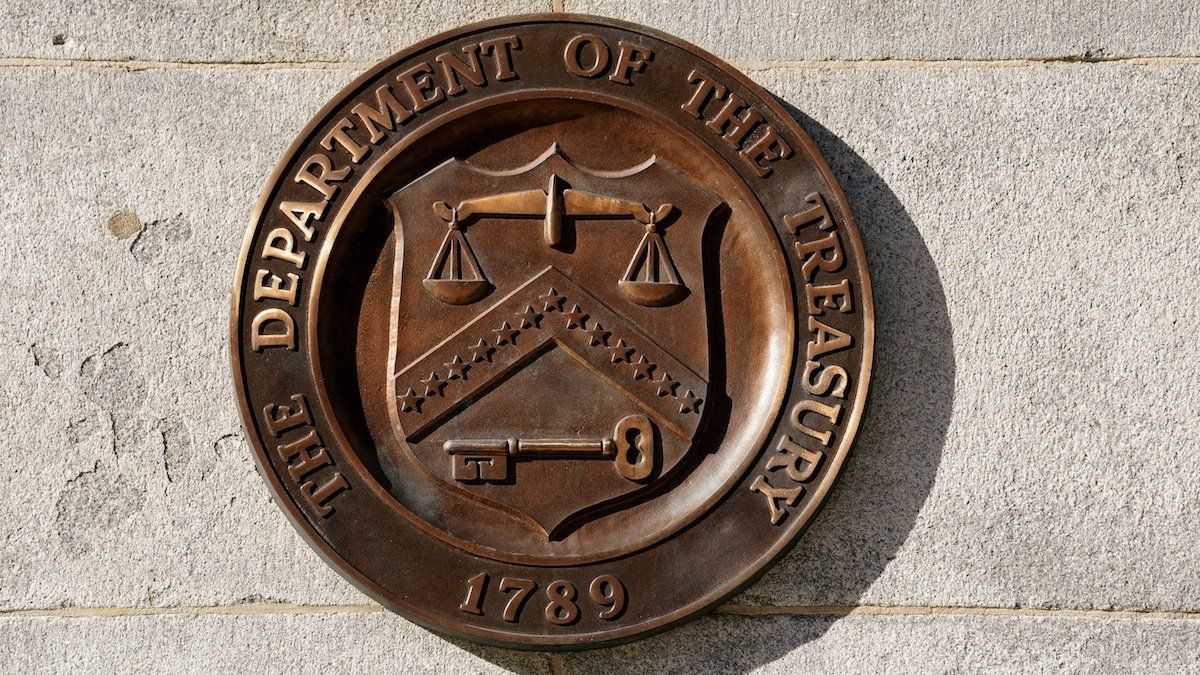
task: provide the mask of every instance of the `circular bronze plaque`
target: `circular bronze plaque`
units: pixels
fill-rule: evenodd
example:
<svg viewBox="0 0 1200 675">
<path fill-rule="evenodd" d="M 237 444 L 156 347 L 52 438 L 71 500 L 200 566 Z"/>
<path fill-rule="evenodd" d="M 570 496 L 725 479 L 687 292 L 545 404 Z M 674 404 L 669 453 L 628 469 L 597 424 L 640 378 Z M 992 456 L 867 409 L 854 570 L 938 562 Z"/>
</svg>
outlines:
<svg viewBox="0 0 1200 675">
<path fill-rule="evenodd" d="M 264 191 L 245 241 L 233 300 L 232 355 L 237 392 L 258 465 L 279 504 L 308 541 L 344 576 L 392 610 L 436 630 L 486 642 L 525 647 L 588 646 L 632 639 L 691 617 L 747 585 L 792 544 L 829 491 L 861 420 L 870 367 L 873 318 L 865 255 L 844 197 L 810 140 L 772 97 L 727 64 L 672 36 L 617 21 L 568 14 L 496 20 L 439 35 L 380 63 L 336 96 L 302 131 Z"/>
</svg>

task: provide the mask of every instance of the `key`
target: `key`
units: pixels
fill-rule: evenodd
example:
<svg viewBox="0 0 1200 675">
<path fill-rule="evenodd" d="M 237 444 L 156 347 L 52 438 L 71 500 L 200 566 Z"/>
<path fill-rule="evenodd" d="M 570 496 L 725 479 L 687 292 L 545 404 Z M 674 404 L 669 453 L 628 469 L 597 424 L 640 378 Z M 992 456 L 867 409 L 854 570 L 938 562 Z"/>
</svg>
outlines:
<svg viewBox="0 0 1200 675">
<path fill-rule="evenodd" d="M 653 473 L 656 458 L 654 453 L 655 427 L 649 419 L 642 415 L 629 415 L 616 422 L 612 437 L 597 439 L 502 439 L 448 440 L 443 445 L 446 452 L 451 455 L 454 479 L 461 482 L 502 482 L 508 479 L 509 459 L 526 461 L 550 459 L 613 459 L 615 468 L 619 475 L 631 481 L 642 481 Z"/>
</svg>

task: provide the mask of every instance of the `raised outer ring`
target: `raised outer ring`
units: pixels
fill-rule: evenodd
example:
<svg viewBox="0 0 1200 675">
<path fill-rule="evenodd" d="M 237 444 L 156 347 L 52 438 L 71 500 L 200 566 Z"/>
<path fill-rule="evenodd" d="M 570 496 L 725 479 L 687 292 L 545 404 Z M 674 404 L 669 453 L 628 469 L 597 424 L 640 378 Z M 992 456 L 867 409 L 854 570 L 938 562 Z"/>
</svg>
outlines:
<svg viewBox="0 0 1200 675">
<path fill-rule="evenodd" d="M 856 437 L 865 407 L 872 366 L 874 342 L 873 296 L 864 248 L 844 194 L 815 145 L 801 127 L 771 95 L 738 70 L 703 49 L 662 32 L 620 20 L 575 14 L 542 13 L 501 18 L 467 25 L 428 38 L 380 62 L 342 89 L 309 121 L 285 153 L 260 196 L 246 232 L 234 280 L 235 293 L 231 295 L 230 351 L 234 390 L 257 467 L 278 506 L 313 549 L 346 580 L 390 610 L 432 630 L 473 641 L 518 649 L 591 648 L 615 645 L 663 631 L 704 614 L 753 583 L 795 545 L 824 502 Z M 841 207 L 847 241 L 861 267 L 862 359 L 858 384 L 840 444 L 829 460 L 829 468 L 824 480 L 814 488 L 803 510 L 792 515 L 787 529 L 759 558 L 760 564 L 686 605 L 642 624 L 624 626 L 597 639 L 584 635 L 561 636 L 523 635 L 525 643 L 508 642 L 498 632 L 467 626 L 448 626 L 421 608 L 389 596 L 389 592 L 358 571 L 335 551 L 309 522 L 275 476 L 247 399 L 241 352 L 239 300 L 252 247 L 260 221 L 274 191 L 293 157 L 305 142 L 353 91 L 409 56 L 462 33 L 534 22 L 549 22 L 607 26 L 656 38 L 689 52 L 756 94 L 778 123 L 800 142 Z"/>
</svg>

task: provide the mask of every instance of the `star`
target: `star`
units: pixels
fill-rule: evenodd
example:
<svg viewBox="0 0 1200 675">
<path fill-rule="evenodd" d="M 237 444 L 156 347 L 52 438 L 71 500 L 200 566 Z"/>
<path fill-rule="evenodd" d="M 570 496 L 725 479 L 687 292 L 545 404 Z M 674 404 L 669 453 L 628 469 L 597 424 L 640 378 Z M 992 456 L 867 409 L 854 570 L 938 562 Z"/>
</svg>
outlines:
<svg viewBox="0 0 1200 675">
<path fill-rule="evenodd" d="M 556 289 L 551 287 L 547 294 L 538 297 L 544 302 L 544 312 L 562 311 L 563 304 L 566 298 L 558 293 Z"/>
<path fill-rule="evenodd" d="M 417 395 L 414 389 L 409 388 L 407 392 L 400 397 L 401 409 L 402 412 L 419 412 L 421 404 L 424 400 L 423 397 Z"/>
<path fill-rule="evenodd" d="M 623 339 L 619 339 L 615 345 L 607 347 L 611 353 L 611 359 L 614 364 L 624 362 L 629 363 L 632 357 L 634 350 L 627 345 Z"/>
<path fill-rule="evenodd" d="M 440 379 L 437 372 L 431 372 L 428 378 L 422 379 L 421 383 L 425 385 L 424 396 L 429 397 L 442 394 L 442 389 L 446 386 L 446 382 Z"/>
<path fill-rule="evenodd" d="M 526 329 L 539 327 L 539 324 L 542 314 L 538 312 L 531 306 L 527 305 L 524 311 L 519 313 L 521 320 L 520 326 L 522 329 Z"/>
<path fill-rule="evenodd" d="M 566 312 L 567 320 L 567 329 L 579 328 L 586 329 L 586 321 L 590 316 L 581 310 L 579 305 L 575 304 L 570 312 Z"/>
<path fill-rule="evenodd" d="M 655 380 L 657 387 L 657 396 L 675 396 L 675 391 L 680 383 L 672 379 L 668 373 L 664 371 L 661 377 Z"/>
<path fill-rule="evenodd" d="M 591 328 L 584 330 L 589 337 L 589 346 L 607 346 L 608 338 L 612 334 L 608 331 L 604 330 L 602 325 L 596 321 Z"/>
<path fill-rule="evenodd" d="M 511 327 L 506 321 L 502 321 L 499 328 L 491 330 L 496 334 L 495 343 L 496 347 L 508 344 L 515 344 L 515 339 L 520 331 Z"/>
<path fill-rule="evenodd" d="M 679 411 L 682 413 L 697 412 L 702 401 L 696 397 L 690 389 L 682 396 L 678 396 L 677 399 L 679 401 L 680 405 Z"/>
<path fill-rule="evenodd" d="M 447 379 L 451 380 L 459 379 L 466 380 L 466 371 L 472 367 L 459 356 L 455 355 L 451 361 L 444 364 L 448 369 Z"/>
<path fill-rule="evenodd" d="M 649 379 L 656 367 L 656 365 L 648 361 L 644 355 L 640 355 L 638 360 L 634 365 L 633 376 L 635 380 L 645 379 Z"/>
<path fill-rule="evenodd" d="M 473 362 L 478 363 L 491 360 L 491 354 L 496 350 L 481 337 L 477 344 L 469 348 L 471 353 L 471 358 Z"/>
</svg>

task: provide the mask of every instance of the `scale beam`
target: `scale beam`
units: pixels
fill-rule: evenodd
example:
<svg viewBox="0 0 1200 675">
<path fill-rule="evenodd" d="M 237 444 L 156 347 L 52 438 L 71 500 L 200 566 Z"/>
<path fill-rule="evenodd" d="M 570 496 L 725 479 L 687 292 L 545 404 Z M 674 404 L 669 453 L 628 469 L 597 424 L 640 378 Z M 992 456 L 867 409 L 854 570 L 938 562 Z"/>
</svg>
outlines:
<svg viewBox="0 0 1200 675">
<path fill-rule="evenodd" d="M 447 304 L 467 304 L 483 297 L 491 288 L 465 236 L 463 224 L 486 218 L 542 218 L 544 242 L 551 248 L 562 247 L 564 218 L 627 219 L 643 224 L 647 229 L 617 286 L 631 301 L 644 306 L 665 306 L 681 300 L 688 293 L 672 260 L 662 233 L 662 223 L 676 208 L 670 203 L 662 203 L 655 209 L 644 203 L 565 187 L 562 179 L 551 173 L 545 190 L 528 189 L 465 199 L 454 206 L 440 200 L 433 205 L 434 212 L 448 224 L 449 230 L 424 282 L 426 290 Z"/>
</svg>

